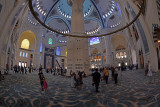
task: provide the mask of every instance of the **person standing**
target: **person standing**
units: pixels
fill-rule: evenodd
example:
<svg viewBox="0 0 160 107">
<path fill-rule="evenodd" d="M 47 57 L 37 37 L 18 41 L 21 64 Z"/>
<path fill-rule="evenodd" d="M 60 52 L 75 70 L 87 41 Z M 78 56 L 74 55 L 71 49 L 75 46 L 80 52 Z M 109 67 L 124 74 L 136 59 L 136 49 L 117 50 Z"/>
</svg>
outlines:
<svg viewBox="0 0 160 107">
<path fill-rule="evenodd" d="M 39 78 L 41 86 L 42 92 L 44 89 L 43 88 L 43 84 L 44 76 L 42 70 L 40 70 L 38 76 L 39 74 Z"/>
<path fill-rule="evenodd" d="M 147 76 L 148 72 L 148 63 L 146 63 L 145 72 L 145 76 Z"/>
<path fill-rule="evenodd" d="M 115 71 L 114 77 L 115 81 L 115 84 L 119 83 L 118 82 L 118 68 L 116 66 Z"/>
<path fill-rule="evenodd" d="M 152 76 L 151 65 L 149 60 L 148 63 L 148 76 Z"/>
<path fill-rule="evenodd" d="M 95 84 L 96 92 L 99 92 L 99 90 L 98 90 L 101 76 L 99 72 L 98 73 L 98 68 L 97 70 L 96 68 L 95 73 L 93 73 L 93 83 Z"/>
<path fill-rule="evenodd" d="M 75 74 L 74 71 L 73 73 L 71 69 L 70 73 L 71 79 L 71 87 L 74 87 L 75 81 L 74 83 L 74 78 Z"/>
<path fill-rule="evenodd" d="M 105 76 L 106 84 L 108 84 L 108 80 L 109 72 L 107 68 L 105 68 Z"/>
<path fill-rule="evenodd" d="M 6 71 L 7 75 L 9 71 L 9 66 L 10 65 L 6 64 Z"/>
<path fill-rule="evenodd" d="M 46 91 L 48 86 L 46 80 L 44 76 L 43 81 L 43 87 L 44 91 Z"/>
</svg>

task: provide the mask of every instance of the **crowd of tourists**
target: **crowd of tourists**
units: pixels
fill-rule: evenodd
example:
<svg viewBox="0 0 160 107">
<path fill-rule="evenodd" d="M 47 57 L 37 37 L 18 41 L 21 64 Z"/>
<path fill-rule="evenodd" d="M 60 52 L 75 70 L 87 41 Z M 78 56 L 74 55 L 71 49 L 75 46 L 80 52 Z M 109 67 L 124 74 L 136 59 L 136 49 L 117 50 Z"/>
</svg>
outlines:
<svg viewBox="0 0 160 107">
<path fill-rule="evenodd" d="M 100 82 L 105 81 L 105 84 L 108 84 L 109 79 L 109 75 L 111 79 L 117 86 L 118 80 L 118 71 L 125 70 L 125 68 L 111 67 L 110 68 L 106 67 L 97 69 L 99 68 L 90 69 L 92 78 L 92 85 L 95 86 L 96 92 L 99 92 L 99 90 L 98 90 Z M 73 72 L 71 69 L 70 73 L 71 83 L 71 87 L 78 88 L 78 86 L 82 86 L 83 82 L 83 77 L 86 77 L 86 75 L 84 71 L 79 71 Z M 23 74 L 27 74 L 27 72 L 31 73 L 35 70 L 31 67 L 24 67 L 15 65 L 13 68 L 13 72 Z M 47 83 L 43 73 L 43 69 L 42 66 L 40 66 L 38 76 L 39 74 L 39 78 L 41 86 L 42 91 L 47 89 Z M 65 76 L 67 71 L 68 70 L 60 68 L 58 69 L 45 69 L 46 73 L 51 73 L 53 75 L 60 75 Z M 147 64 L 146 62 L 145 72 L 145 76 L 152 76 L 151 65 L 149 60 Z M 4 73 L 4 74 L 8 74 L 9 70 L 9 68 L 6 64 L 6 69 Z M 0 81 L 3 80 L 4 80 L 4 76 L 2 74 L 0 70 Z"/>
<path fill-rule="evenodd" d="M 27 74 L 28 71 L 30 73 L 33 72 L 34 69 L 31 67 L 27 67 L 19 66 L 15 65 L 13 68 L 13 71 L 14 73 Z"/>
<path fill-rule="evenodd" d="M 92 82 L 93 80 L 92 85 L 95 86 L 96 90 L 96 92 L 99 92 L 99 89 L 98 91 L 100 81 L 105 81 L 106 84 L 108 84 L 108 79 L 110 75 L 109 74 L 109 69 L 111 71 L 111 75 L 112 81 L 114 81 L 117 86 L 118 80 L 118 68 L 117 67 L 113 68 L 115 67 L 111 67 L 109 68 L 100 68 L 99 71 L 96 67 L 96 69 L 92 69 L 92 75 L 93 77 Z"/>
</svg>

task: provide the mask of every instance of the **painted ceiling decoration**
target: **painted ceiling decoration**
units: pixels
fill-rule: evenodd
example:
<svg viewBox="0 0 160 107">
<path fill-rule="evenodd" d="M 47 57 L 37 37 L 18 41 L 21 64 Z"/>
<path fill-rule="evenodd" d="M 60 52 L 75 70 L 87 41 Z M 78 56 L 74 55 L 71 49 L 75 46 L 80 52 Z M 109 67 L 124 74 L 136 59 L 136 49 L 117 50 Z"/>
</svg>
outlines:
<svg viewBox="0 0 160 107">
<path fill-rule="evenodd" d="M 88 35 L 99 34 L 99 30 L 100 31 L 105 28 L 112 28 L 116 27 L 121 24 L 122 19 L 123 19 L 120 7 L 118 3 L 117 3 L 113 0 L 85 0 L 84 5 L 83 3 L 84 10 L 83 8 L 84 18 L 85 24 L 84 22 L 85 30 L 85 31 Z M 71 0 L 33 0 L 32 3 L 34 10 L 37 15 L 42 22 L 43 22 L 48 26 L 64 34 L 69 33 L 70 33 L 71 26 L 72 10 L 72 4 Z M 38 24 L 34 19 L 32 15 L 30 14 L 28 14 L 28 20 L 31 24 L 36 25 Z"/>
</svg>

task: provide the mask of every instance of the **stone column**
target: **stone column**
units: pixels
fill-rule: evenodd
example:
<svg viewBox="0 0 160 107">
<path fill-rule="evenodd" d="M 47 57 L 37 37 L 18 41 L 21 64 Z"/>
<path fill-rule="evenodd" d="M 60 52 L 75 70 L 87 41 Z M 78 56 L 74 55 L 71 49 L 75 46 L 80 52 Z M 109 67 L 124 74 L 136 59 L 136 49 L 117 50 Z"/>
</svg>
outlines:
<svg viewBox="0 0 160 107">
<path fill-rule="evenodd" d="M 70 76 L 70 72 L 72 69 L 72 72 L 83 71 L 88 75 L 90 74 L 89 71 L 89 58 L 88 43 L 88 39 L 86 38 L 78 38 L 68 37 L 67 40 L 67 74 L 65 75 Z M 84 24 L 83 9 L 83 4 L 84 0 L 72 0 L 72 12 L 71 29 L 71 34 L 76 35 L 82 36 L 86 36 L 84 28 Z"/>
</svg>

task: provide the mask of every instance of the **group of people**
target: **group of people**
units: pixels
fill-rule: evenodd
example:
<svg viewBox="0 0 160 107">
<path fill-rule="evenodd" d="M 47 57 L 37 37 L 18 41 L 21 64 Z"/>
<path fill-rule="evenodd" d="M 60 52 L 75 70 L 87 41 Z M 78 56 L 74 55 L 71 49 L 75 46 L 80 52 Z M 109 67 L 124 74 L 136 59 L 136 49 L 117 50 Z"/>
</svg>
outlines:
<svg viewBox="0 0 160 107">
<path fill-rule="evenodd" d="M 99 92 L 99 87 L 100 81 L 103 81 L 104 80 L 107 85 L 108 83 L 108 79 L 110 75 L 109 76 L 109 71 L 110 69 L 111 73 L 112 82 L 113 80 L 116 85 L 118 82 L 118 67 L 111 67 L 109 68 L 105 67 L 107 68 L 103 68 L 97 69 L 98 68 L 92 69 L 91 68 L 92 78 L 93 76 L 92 80 L 92 82 L 93 80 L 92 85 L 95 86 L 96 92 Z M 84 71 L 80 71 L 74 72 L 72 70 L 70 71 L 71 83 L 71 87 L 75 87 L 75 88 L 83 84 L 83 77 L 87 76 L 86 75 Z M 42 91 L 47 89 L 47 81 L 46 83 L 45 78 L 42 71 L 42 68 L 40 68 L 39 71 L 39 78 L 42 90 Z M 51 74 L 56 75 L 56 72 L 61 75 L 62 75 L 67 72 L 66 71 L 66 70 L 59 69 L 55 70 L 51 69 L 53 70 L 46 70 L 47 73 L 51 72 Z M 148 63 L 146 65 L 145 75 L 152 76 L 151 66 L 149 60 Z"/>
<path fill-rule="evenodd" d="M 80 72 L 82 71 L 77 71 L 76 73 L 71 70 L 70 72 L 71 80 L 71 87 L 75 87 L 75 88 L 82 84 L 83 84 L 83 77 L 87 76 L 86 75 L 84 71 Z"/>
<path fill-rule="evenodd" d="M 92 85 L 95 85 L 96 91 L 97 92 L 99 92 L 98 88 L 99 86 L 100 81 L 105 80 L 105 83 L 108 84 L 109 73 L 109 69 L 112 71 L 112 80 L 116 82 L 114 83 L 117 84 L 118 82 L 118 78 L 117 80 L 118 76 L 118 69 L 116 66 L 115 68 L 113 67 L 110 68 L 102 68 L 98 70 L 99 69 L 92 69 L 92 78 L 93 76 L 92 82 L 93 80 Z M 72 70 L 70 71 L 71 83 L 71 87 L 77 88 L 79 85 L 83 84 L 83 77 L 87 76 L 86 75 L 84 71 L 80 71 L 74 72 Z"/>
<path fill-rule="evenodd" d="M 105 83 L 108 84 L 109 70 L 109 68 L 101 68 L 99 73 L 98 69 L 94 69 L 92 72 L 94 73 L 92 73 L 93 79 L 92 78 L 93 82 L 92 85 L 94 86 L 95 84 L 96 92 L 99 92 L 99 89 L 98 91 L 100 81 L 105 80 Z M 116 85 L 118 82 L 118 68 L 117 67 L 113 68 L 115 67 L 111 67 L 110 69 L 112 72 L 112 80 L 116 81 L 115 82 Z"/>
<path fill-rule="evenodd" d="M 33 72 L 33 68 L 31 67 L 27 67 L 19 66 L 15 65 L 13 68 L 13 71 L 16 73 L 25 74 L 23 73 L 27 74 L 28 71 L 30 73 Z"/>
</svg>

